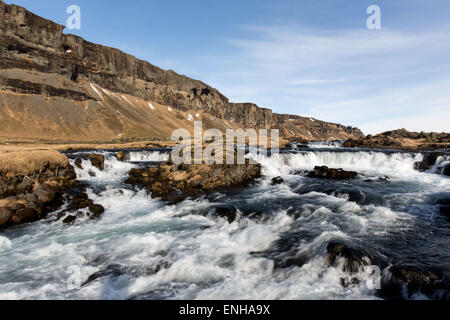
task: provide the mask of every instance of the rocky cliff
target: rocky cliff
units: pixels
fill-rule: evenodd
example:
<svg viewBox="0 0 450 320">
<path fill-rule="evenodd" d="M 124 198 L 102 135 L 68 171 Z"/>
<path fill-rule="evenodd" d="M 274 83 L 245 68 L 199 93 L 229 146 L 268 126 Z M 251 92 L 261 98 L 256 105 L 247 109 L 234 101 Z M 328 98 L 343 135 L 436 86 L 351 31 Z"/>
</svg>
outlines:
<svg viewBox="0 0 450 320">
<path fill-rule="evenodd" d="M 170 71 L 166 71 L 116 49 L 91 43 L 77 36 L 63 33 L 64 26 L 38 16 L 19 6 L 5 4 L 0 0 L 0 120 L 3 124 L 0 130 L 0 137 L 33 138 L 49 139 L 55 135 L 64 140 L 89 140 L 98 139 L 109 140 L 119 137 L 131 136 L 148 138 L 169 136 L 172 129 L 188 126 L 194 117 L 201 118 L 209 117 L 209 125 L 218 129 L 236 127 L 280 127 L 284 136 L 299 136 L 309 139 L 341 139 L 362 136 L 361 130 L 295 116 L 273 114 L 271 110 L 249 103 L 232 103 L 217 90 L 200 81 Z M 170 110 L 156 115 L 151 112 L 158 107 Z"/>
<path fill-rule="evenodd" d="M 346 147 L 381 148 L 391 148 L 419 150 L 438 149 L 450 149 L 450 133 L 424 132 L 411 132 L 404 129 L 399 129 L 397 130 L 389 131 L 374 135 L 369 135 L 355 139 L 351 138 L 344 142 L 343 146 Z"/>
</svg>

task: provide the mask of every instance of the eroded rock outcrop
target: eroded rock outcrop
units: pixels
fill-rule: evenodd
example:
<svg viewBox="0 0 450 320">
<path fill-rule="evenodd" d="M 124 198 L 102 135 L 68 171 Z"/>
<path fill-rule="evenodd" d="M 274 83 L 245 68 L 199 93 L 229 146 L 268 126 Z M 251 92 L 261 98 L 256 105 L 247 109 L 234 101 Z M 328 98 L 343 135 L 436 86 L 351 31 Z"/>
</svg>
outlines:
<svg viewBox="0 0 450 320">
<path fill-rule="evenodd" d="M 183 200 L 188 197 L 191 197 L 215 191 L 221 188 L 234 187 L 246 184 L 261 175 L 261 164 L 250 164 L 247 159 L 246 164 L 238 164 L 232 165 L 220 164 L 206 165 L 208 164 L 196 165 L 183 165 L 166 164 L 151 168 L 137 169 L 132 169 L 129 174 L 129 178 L 125 182 L 131 184 L 144 186 L 152 193 L 152 197 L 161 198 L 166 201 L 175 203 Z"/>
<path fill-rule="evenodd" d="M 441 133 L 431 132 L 427 133 L 423 132 L 411 132 L 404 129 L 398 129 L 400 130 L 389 131 L 374 135 L 369 135 L 361 137 L 357 139 L 351 138 L 344 142 L 343 147 L 352 147 L 387 148 L 412 149 L 442 149 L 450 147 L 450 133 Z"/>
<path fill-rule="evenodd" d="M 449 295 L 448 291 L 450 287 L 450 282 L 439 272 L 418 266 L 406 265 L 399 264 L 390 267 L 385 271 L 381 280 L 381 295 L 393 299 L 408 299 L 412 294 L 417 293 L 424 294 L 435 299 L 448 299 Z"/>
<path fill-rule="evenodd" d="M 69 204 L 66 210 L 58 214 L 58 219 L 63 219 L 62 222 L 66 224 L 71 224 L 75 223 L 78 218 L 83 218 L 87 217 L 94 220 L 100 219 L 105 211 L 105 209 L 102 205 L 96 204 L 91 200 L 89 198 L 87 194 L 83 192 L 78 192 L 69 195 Z M 73 214 L 67 214 L 82 209 L 87 209 Z"/>
<path fill-rule="evenodd" d="M 346 171 L 342 169 L 337 169 L 329 168 L 326 166 L 316 166 L 313 171 L 309 172 L 307 175 L 308 177 L 315 178 L 325 179 L 342 180 L 354 179 L 358 176 L 357 172 L 350 171 Z"/>
<path fill-rule="evenodd" d="M 424 153 L 422 161 L 414 163 L 414 168 L 419 171 L 424 172 L 430 169 L 431 167 L 435 165 L 438 158 L 444 155 L 444 153 L 440 152 L 435 152 L 431 153 Z"/>
<path fill-rule="evenodd" d="M 4 172 L 0 174 L 0 230 L 17 225 L 36 221 L 46 217 L 47 213 L 54 211 L 63 203 L 64 193 L 69 189 L 78 185 L 74 168 L 71 165 L 61 166 L 49 164 L 39 170 L 29 175 L 10 175 Z"/>
</svg>

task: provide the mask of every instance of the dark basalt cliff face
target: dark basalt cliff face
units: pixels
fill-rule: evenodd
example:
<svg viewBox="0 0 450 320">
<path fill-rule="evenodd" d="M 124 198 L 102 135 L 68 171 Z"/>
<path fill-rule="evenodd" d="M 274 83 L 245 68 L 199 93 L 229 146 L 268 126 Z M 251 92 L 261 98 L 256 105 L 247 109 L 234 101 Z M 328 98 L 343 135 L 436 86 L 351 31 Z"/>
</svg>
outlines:
<svg viewBox="0 0 450 320">
<path fill-rule="evenodd" d="M 98 96 L 89 89 L 89 84 L 95 84 L 103 89 L 172 107 L 180 112 L 204 112 L 216 118 L 251 127 L 270 127 L 283 126 L 291 116 L 274 114 L 270 109 L 260 108 L 252 103 L 230 103 L 228 99 L 217 90 L 200 81 L 178 74 L 171 70 L 166 71 L 119 50 L 91 43 L 77 36 L 63 33 L 64 26 L 38 16 L 19 6 L 5 4 L 0 0 L 0 90 L 14 93 L 40 95 L 47 97 L 61 97 L 78 101 L 99 101 Z M 362 136 L 362 132 L 357 129 L 324 122 L 319 127 L 310 127 L 309 134 L 311 139 L 316 139 L 333 137 L 337 139 Z M 305 132 L 291 130 L 282 132 L 283 135 L 309 135 Z M 33 72 L 38 75 L 38 79 L 27 79 L 27 72 Z M 297 122 L 302 126 L 302 117 L 297 117 Z M 61 77 L 68 81 L 60 81 Z"/>
</svg>

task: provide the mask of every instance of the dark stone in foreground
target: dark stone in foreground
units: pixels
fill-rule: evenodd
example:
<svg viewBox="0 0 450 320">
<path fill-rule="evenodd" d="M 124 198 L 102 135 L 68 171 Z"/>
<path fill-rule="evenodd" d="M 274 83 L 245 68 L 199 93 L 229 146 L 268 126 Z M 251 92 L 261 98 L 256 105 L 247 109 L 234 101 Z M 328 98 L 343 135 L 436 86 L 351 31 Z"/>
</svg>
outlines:
<svg viewBox="0 0 450 320">
<path fill-rule="evenodd" d="M 450 164 L 449 164 L 445 166 L 443 170 L 443 175 L 450 176 Z"/>
<path fill-rule="evenodd" d="M 433 166 L 435 165 L 438 158 L 439 157 L 445 155 L 441 152 L 435 152 L 433 153 L 425 153 L 423 156 L 423 160 L 414 164 L 414 168 L 420 172 L 424 172 L 428 170 Z"/>
<path fill-rule="evenodd" d="M 119 264 L 113 263 L 108 265 L 103 269 L 90 275 L 86 281 L 81 285 L 82 287 L 92 282 L 106 277 L 113 278 L 128 274 L 134 277 L 139 277 L 145 275 L 153 275 L 165 269 L 170 268 L 172 264 L 167 261 L 163 260 L 153 265 L 145 266 L 123 266 Z"/>
<path fill-rule="evenodd" d="M 443 198 L 445 199 L 441 199 L 436 202 L 440 207 L 439 208 L 440 213 L 444 214 L 447 218 L 450 218 L 450 198 Z"/>
<path fill-rule="evenodd" d="M 25 176 L 21 184 L 18 185 L 17 190 L 19 194 L 25 194 L 31 192 L 35 183 L 33 180 Z"/>
<path fill-rule="evenodd" d="M 220 218 L 224 218 L 227 219 L 228 223 L 231 223 L 235 221 L 237 217 L 237 208 L 231 205 L 217 205 L 210 209 L 209 213 L 208 211 L 208 216 L 216 220 Z"/>
<path fill-rule="evenodd" d="M 381 283 L 381 295 L 389 298 L 398 299 L 403 299 L 408 298 L 413 293 L 420 292 L 432 298 L 446 299 L 450 298 L 448 290 L 450 289 L 448 281 L 439 273 L 419 266 L 403 265 L 396 265 L 391 267 L 384 274 Z"/>
<path fill-rule="evenodd" d="M 89 199 L 87 194 L 83 192 L 79 192 L 71 196 L 69 208 L 64 212 L 60 214 L 58 218 L 62 218 L 67 211 L 74 211 L 87 208 L 90 210 L 86 215 L 92 219 L 97 219 L 101 218 L 105 210 L 103 206 L 96 204 L 91 200 Z M 70 215 L 66 217 L 63 221 L 63 223 L 73 223 L 79 217 L 85 216 L 81 213 L 80 213 L 75 216 Z"/>
<path fill-rule="evenodd" d="M 92 217 L 96 219 L 100 218 L 104 212 L 105 210 L 103 206 L 97 204 L 93 204 L 89 206 L 89 210 L 92 214 Z"/>
<path fill-rule="evenodd" d="M 449 219 L 450 217 L 450 206 L 441 206 L 439 209 L 441 213 L 448 217 Z"/>
<path fill-rule="evenodd" d="M 276 177 L 272 179 L 272 185 L 278 185 L 284 183 L 284 180 L 280 177 Z"/>
<path fill-rule="evenodd" d="M 336 266 L 339 258 L 344 258 L 345 260 L 343 267 L 343 271 L 351 273 L 356 273 L 361 270 L 366 266 L 370 265 L 371 261 L 370 257 L 367 255 L 342 243 L 331 241 L 327 246 L 327 250 L 326 265 L 329 267 Z"/>
<path fill-rule="evenodd" d="M 34 222 L 38 220 L 39 220 L 39 215 L 38 213 L 35 209 L 31 208 L 25 208 L 16 212 L 11 218 L 10 222 L 15 225 L 26 223 Z"/>
<path fill-rule="evenodd" d="M 11 208 L 9 207 L 1 207 L 0 210 L 0 226 L 7 224 L 10 219 L 12 216 L 13 212 Z"/>
<path fill-rule="evenodd" d="M 82 169 L 83 169 L 82 164 L 82 160 L 81 158 L 77 158 L 74 163 L 77 168 Z"/>
<path fill-rule="evenodd" d="M 56 193 L 50 186 L 45 184 L 41 184 L 34 192 L 37 198 L 40 203 L 49 203 L 53 201 L 55 199 Z"/>
<path fill-rule="evenodd" d="M 335 169 L 329 168 L 326 166 L 321 166 L 323 167 L 316 166 L 313 171 L 309 172 L 307 176 L 311 178 L 331 179 L 336 180 L 342 180 L 353 179 L 357 177 L 358 173 L 356 172 L 350 171 L 346 171 L 342 169 Z"/>
<path fill-rule="evenodd" d="M 88 154 L 87 156 L 91 162 L 92 165 L 102 171 L 104 168 L 105 157 L 103 155 L 99 154 Z"/>
<path fill-rule="evenodd" d="M 6 207 L 0 209 L 0 230 L 2 230 L 18 225 L 37 221 L 46 217 L 47 213 L 54 211 L 63 204 L 63 196 L 66 191 L 77 184 L 75 171 L 73 167 L 69 165 L 63 167 L 61 166 L 46 165 L 46 166 L 28 176 L 9 176 L 0 174 L 0 184 L 4 186 L 3 191 L 0 195 L 0 199 L 4 197 L 7 201 Z"/>
<path fill-rule="evenodd" d="M 67 224 L 71 224 L 75 222 L 77 218 L 76 216 L 70 215 L 66 217 L 63 221 L 63 223 Z"/>
</svg>

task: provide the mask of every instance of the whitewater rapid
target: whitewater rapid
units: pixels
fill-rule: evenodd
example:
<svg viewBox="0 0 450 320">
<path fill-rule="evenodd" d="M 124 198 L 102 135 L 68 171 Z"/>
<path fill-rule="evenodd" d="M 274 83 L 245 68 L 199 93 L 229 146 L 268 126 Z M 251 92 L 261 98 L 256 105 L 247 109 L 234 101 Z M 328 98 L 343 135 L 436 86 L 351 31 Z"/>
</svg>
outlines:
<svg viewBox="0 0 450 320">
<path fill-rule="evenodd" d="M 450 263 L 448 222 L 439 212 L 434 200 L 450 193 L 450 179 L 436 173 L 447 158 L 440 159 L 436 168 L 424 173 L 414 170 L 414 163 L 424 157 L 419 153 L 334 150 L 330 148 L 281 154 L 270 157 L 257 155 L 256 160 L 262 164 L 263 176 L 253 184 L 239 191 L 217 193 L 197 199 L 189 199 L 172 206 L 152 197 L 146 191 L 123 183 L 130 169 L 160 161 L 166 161 L 168 153 L 159 151 L 133 151 L 128 162 L 118 162 L 113 152 L 101 151 L 106 157 L 104 172 L 92 166 L 89 160 L 82 160 L 82 169 L 76 168 L 77 179 L 87 184 L 88 197 L 106 209 L 100 221 L 79 220 L 73 225 L 65 225 L 52 214 L 45 220 L 18 228 L 8 230 L 0 235 L 0 299 L 379 299 L 376 292 L 363 285 L 369 274 L 361 270 L 356 276 L 363 282 L 349 287 L 342 286 L 342 279 L 350 276 L 339 267 L 326 267 L 326 245 L 331 241 L 339 241 L 372 251 L 390 264 L 401 261 L 434 266 L 447 274 Z M 361 176 L 353 182 L 318 180 L 303 177 L 302 172 L 318 165 L 357 171 Z M 235 206 L 240 218 L 232 223 L 211 218 L 209 214 L 216 205 Z M 270 179 L 280 175 L 286 183 L 273 185 Z M 425 298 L 420 293 L 413 293 L 406 298 Z M 388 181 L 376 180 L 388 176 Z"/>
</svg>

